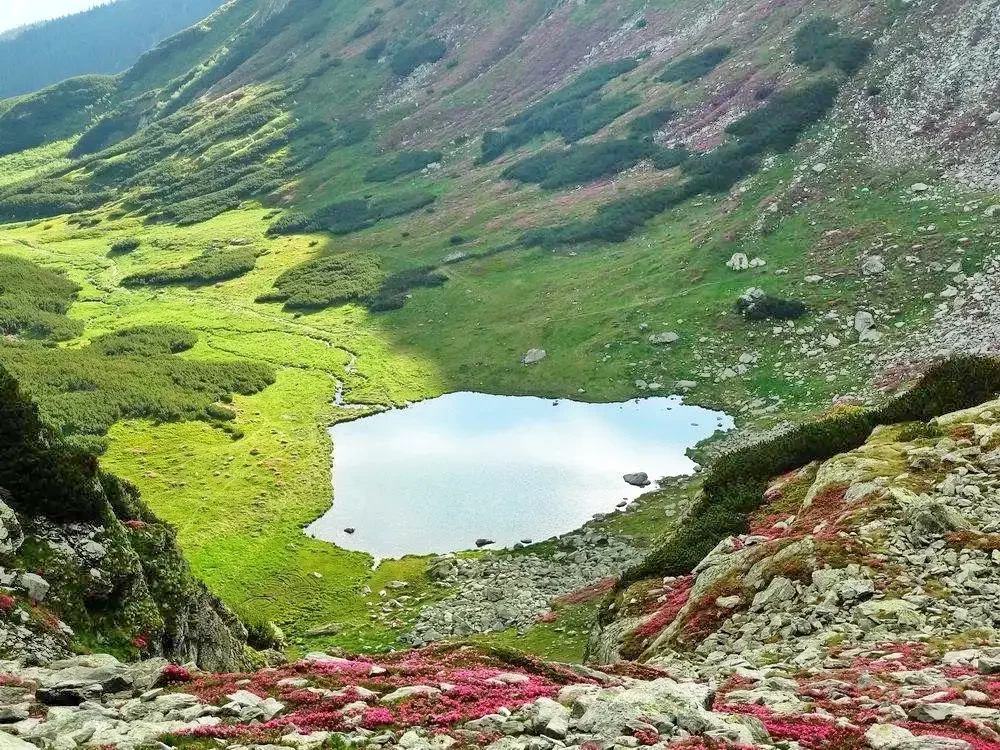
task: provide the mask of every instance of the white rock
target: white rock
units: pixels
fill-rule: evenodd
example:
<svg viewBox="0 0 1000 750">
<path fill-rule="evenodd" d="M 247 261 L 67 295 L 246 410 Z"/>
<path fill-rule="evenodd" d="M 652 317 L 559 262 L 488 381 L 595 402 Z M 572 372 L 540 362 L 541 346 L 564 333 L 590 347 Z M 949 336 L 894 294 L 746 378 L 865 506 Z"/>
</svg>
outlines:
<svg viewBox="0 0 1000 750">
<path fill-rule="evenodd" d="M 910 189 L 911 192 L 920 194 L 925 193 L 932 188 L 927 184 L 918 182 L 912 185 Z"/>
<path fill-rule="evenodd" d="M 675 331 L 665 331 L 649 336 L 649 342 L 654 345 L 662 345 L 675 343 L 680 337 Z"/>
<path fill-rule="evenodd" d="M 748 256 L 744 253 L 734 253 L 726 263 L 726 266 L 733 270 L 738 271 L 747 270 L 750 266 Z"/>
<path fill-rule="evenodd" d="M 547 357 L 547 353 L 544 349 L 532 348 L 523 355 L 520 362 L 525 365 L 529 365 L 537 363 L 543 360 Z"/>
</svg>

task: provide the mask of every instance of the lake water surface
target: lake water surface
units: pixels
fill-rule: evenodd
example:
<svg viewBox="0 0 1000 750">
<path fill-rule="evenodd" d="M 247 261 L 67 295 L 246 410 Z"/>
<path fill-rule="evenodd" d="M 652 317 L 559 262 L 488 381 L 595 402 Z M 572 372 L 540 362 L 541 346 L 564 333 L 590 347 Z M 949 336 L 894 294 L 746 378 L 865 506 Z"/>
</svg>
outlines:
<svg viewBox="0 0 1000 750">
<path fill-rule="evenodd" d="M 612 513 L 619 502 L 633 499 L 644 491 L 626 484 L 621 475 L 644 470 L 652 479 L 691 472 L 695 466 L 684 454 L 686 449 L 720 429 L 730 429 L 733 421 L 725 414 L 683 404 L 679 397 L 653 398 L 613 404 L 594 404 L 563 400 L 456 393 L 332 427 L 334 501 L 331 510 L 307 529 L 310 534 L 348 549 L 368 552 L 380 559 L 413 554 L 441 553 L 472 548 L 479 537 L 495 540 L 497 546 L 509 546 L 524 538 L 539 540 L 576 529 L 596 513 Z"/>
</svg>

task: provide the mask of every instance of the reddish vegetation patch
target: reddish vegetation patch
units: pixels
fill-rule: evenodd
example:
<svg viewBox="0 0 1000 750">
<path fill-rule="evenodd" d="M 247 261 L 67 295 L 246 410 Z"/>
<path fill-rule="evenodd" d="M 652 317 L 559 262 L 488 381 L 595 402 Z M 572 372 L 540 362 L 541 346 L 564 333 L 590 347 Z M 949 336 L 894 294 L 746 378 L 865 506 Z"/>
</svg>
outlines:
<svg viewBox="0 0 1000 750">
<path fill-rule="evenodd" d="M 773 739 L 795 741 L 802 747 L 811 750 L 850 750 L 868 747 L 863 735 L 863 730 L 857 727 L 840 727 L 835 721 L 821 718 L 815 715 L 776 715 L 764 706 L 743 704 L 731 704 L 721 707 L 724 712 L 754 716 L 760 720 Z"/>
<path fill-rule="evenodd" d="M 614 588 L 617 578 L 612 575 L 590 585 L 565 595 L 557 597 L 553 600 L 553 604 L 560 606 L 565 605 L 583 604 L 594 601 L 602 597 Z"/>
<path fill-rule="evenodd" d="M 949 546 L 959 549 L 975 549 L 988 552 L 1000 550 L 1000 534 L 993 534 L 967 530 L 968 531 L 951 532 L 945 535 L 946 542 Z"/>
<path fill-rule="evenodd" d="M 798 676 L 797 697 L 809 703 L 824 715 L 779 715 L 762 706 L 745 704 L 729 698 L 734 692 L 752 687 L 755 682 L 739 676 L 732 677 L 719 689 L 713 709 L 722 712 L 752 715 L 761 720 L 773 738 L 781 740 L 795 740 L 803 747 L 811 750 L 867 748 L 862 736 L 871 725 L 884 720 L 877 707 L 895 705 L 905 709 L 921 701 L 964 703 L 964 690 L 975 690 L 987 695 L 989 699 L 977 701 L 977 706 L 1000 707 L 1000 679 L 979 676 L 970 666 L 946 666 L 922 644 L 883 643 L 874 645 L 867 655 L 851 658 L 847 667 Z M 995 735 L 984 736 L 981 729 L 970 723 L 957 720 L 938 724 L 904 723 L 899 724 L 917 735 L 933 735 L 963 740 L 977 750 L 1000 750 Z M 943 690 L 938 684 L 916 688 L 898 679 L 895 673 L 930 668 L 936 668 L 948 678 L 961 681 L 954 688 Z M 839 650 L 831 651 L 831 658 L 841 658 Z"/>
<path fill-rule="evenodd" d="M 13 597 L 7 594 L 0 594 L 0 611 L 6 613 L 11 611 L 15 605 L 15 601 Z"/>
<path fill-rule="evenodd" d="M 346 731 L 358 726 L 372 729 L 391 726 L 401 728 L 423 726 L 446 730 L 451 726 L 494 713 L 502 706 L 514 710 L 543 696 L 554 697 L 565 683 L 597 682 L 564 668 L 525 658 L 515 665 L 473 648 L 430 648 L 388 656 L 377 664 L 367 661 L 302 662 L 279 669 L 266 669 L 255 673 L 206 675 L 194 678 L 185 688 L 207 703 L 225 703 L 227 695 L 241 688 L 263 697 L 272 696 L 286 704 L 290 712 L 267 723 L 249 727 L 245 725 L 222 725 L 189 730 L 188 735 L 206 737 L 268 740 L 286 732 L 293 726 L 304 732 L 321 730 Z M 417 685 L 439 688 L 442 692 L 436 695 L 417 695 L 386 706 L 352 708 L 348 705 L 362 700 L 361 688 L 385 694 L 398 688 Z M 278 685 L 279 680 L 308 677 L 314 690 Z M 504 680 L 498 675 L 518 675 L 515 679 Z M 249 685 L 236 684 L 249 679 Z"/>
<path fill-rule="evenodd" d="M 814 535 L 817 540 L 832 540 L 840 530 L 844 520 L 853 508 L 845 503 L 844 498 L 847 488 L 845 484 L 830 484 L 815 496 L 809 506 L 801 508 L 787 528 L 775 528 L 775 524 L 787 520 L 792 515 L 786 511 L 775 513 L 766 506 L 750 515 L 750 531 L 753 535 L 766 537 L 769 539 L 794 538 L 809 534 Z"/>
<path fill-rule="evenodd" d="M 622 650 L 623 658 L 634 658 L 639 654 L 649 640 L 656 637 L 674 621 L 681 610 L 687 604 L 694 581 L 694 575 L 689 575 L 678 579 L 673 583 L 671 589 L 664 594 L 665 599 L 655 614 L 632 632 Z"/>
</svg>

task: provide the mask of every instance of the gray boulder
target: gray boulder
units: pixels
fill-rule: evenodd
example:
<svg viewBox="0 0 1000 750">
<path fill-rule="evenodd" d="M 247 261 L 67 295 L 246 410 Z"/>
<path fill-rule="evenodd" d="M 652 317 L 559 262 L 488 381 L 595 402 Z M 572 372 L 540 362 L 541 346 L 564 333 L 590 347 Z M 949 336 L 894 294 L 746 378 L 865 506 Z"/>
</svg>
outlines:
<svg viewBox="0 0 1000 750">
<path fill-rule="evenodd" d="M 651 484 L 650 480 L 646 472 L 637 472 L 633 473 L 628 473 L 623 475 L 623 479 L 627 484 L 638 487 L 645 487 Z"/>
<path fill-rule="evenodd" d="M 680 336 L 676 332 L 670 331 L 666 331 L 658 333 L 649 336 L 649 342 L 654 345 L 665 345 L 674 343 L 679 340 Z"/>
<path fill-rule="evenodd" d="M 525 365 L 529 365 L 537 363 L 543 360 L 547 357 L 547 353 L 544 349 L 532 348 L 527 351 L 521 358 L 521 363 Z"/>
<path fill-rule="evenodd" d="M 15 513 L 4 501 L 10 499 L 4 490 L 0 489 L 0 555 L 10 555 L 16 553 L 20 548 L 24 541 L 23 531 Z"/>
</svg>

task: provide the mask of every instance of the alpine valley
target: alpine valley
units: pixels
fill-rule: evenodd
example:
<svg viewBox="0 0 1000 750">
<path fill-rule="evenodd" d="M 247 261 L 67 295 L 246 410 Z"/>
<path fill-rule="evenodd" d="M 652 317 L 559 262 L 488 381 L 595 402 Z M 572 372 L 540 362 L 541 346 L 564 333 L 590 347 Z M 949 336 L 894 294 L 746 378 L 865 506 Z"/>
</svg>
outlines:
<svg viewBox="0 0 1000 750">
<path fill-rule="evenodd" d="M 825 750 L 1000 750 L 1000 0 L 187 0 L 173 3 L 121 1 L 0 35 L 0 150 L 0 750 L 227 748 L 502 750 L 655 748 Z"/>
</svg>

